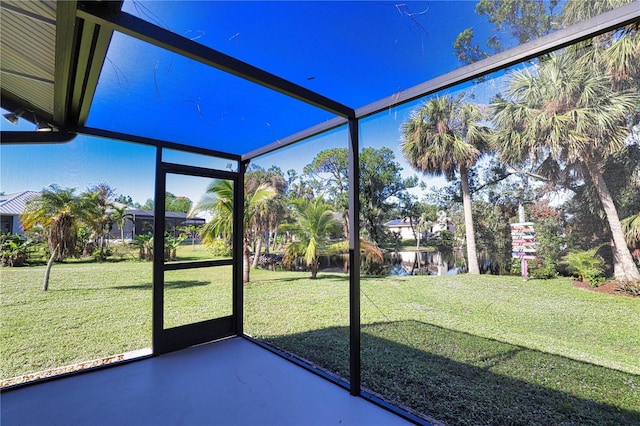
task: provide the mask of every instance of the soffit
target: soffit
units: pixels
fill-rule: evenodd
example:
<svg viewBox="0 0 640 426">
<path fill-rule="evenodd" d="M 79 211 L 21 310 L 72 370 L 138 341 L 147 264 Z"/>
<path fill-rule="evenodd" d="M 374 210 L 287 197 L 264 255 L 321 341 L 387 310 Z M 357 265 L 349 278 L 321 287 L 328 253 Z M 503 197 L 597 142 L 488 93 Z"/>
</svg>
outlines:
<svg viewBox="0 0 640 426">
<path fill-rule="evenodd" d="M 54 106 L 55 41 L 56 33 L 56 3 L 52 1 L 3 1 L 0 10 L 0 56 L 1 60 L 0 79 L 2 83 L 3 107 L 5 101 L 11 101 L 36 111 L 41 116 L 52 117 Z M 24 115 L 28 120 L 33 118 Z"/>
</svg>

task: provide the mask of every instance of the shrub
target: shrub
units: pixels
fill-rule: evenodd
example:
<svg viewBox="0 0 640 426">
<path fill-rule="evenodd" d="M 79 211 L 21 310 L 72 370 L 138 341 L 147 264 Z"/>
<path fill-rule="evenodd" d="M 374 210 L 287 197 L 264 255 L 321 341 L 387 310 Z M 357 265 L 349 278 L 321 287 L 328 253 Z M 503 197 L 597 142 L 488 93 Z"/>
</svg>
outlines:
<svg viewBox="0 0 640 426">
<path fill-rule="evenodd" d="M 521 263 L 518 259 L 514 259 L 511 264 L 510 271 L 510 275 L 521 276 L 522 274 L 522 270 Z"/>
<path fill-rule="evenodd" d="M 604 281 L 603 273 L 606 265 L 604 260 L 597 253 L 599 247 L 584 251 L 572 251 L 563 258 L 563 262 L 567 265 L 570 271 L 576 275 L 583 281 L 589 282 L 590 286 L 597 287 Z"/>
<path fill-rule="evenodd" d="M 28 250 L 32 243 L 31 241 L 26 238 L 16 234 L 11 234 L 3 232 L 0 232 L 0 266 L 22 266 L 25 264 L 28 257 Z"/>
<path fill-rule="evenodd" d="M 133 247 L 137 248 L 139 252 L 138 255 L 139 260 L 153 260 L 153 235 L 150 231 L 149 233 L 141 235 L 136 235 L 134 240 L 131 244 Z"/>
<path fill-rule="evenodd" d="M 534 268 L 530 271 L 533 278 L 542 279 L 552 279 L 558 277 L 558 272 L 555 263 L 552 259 L 546 258 L 541 261 L 536 261 Z"/>
<path fill-rule="evenodd" d="M 224 239 L 215 239 L 207 244 L 207 246 L 214 256 L 219 257 L 226 257 L 231 256 L 232 252 L 231 247 Z"/>
<path fill-rule="evenodd" d="M 536 259 L 530 265 L 531 274 L 534 278 L 543 279 L 552 279 L 558 276 L 558 267 L 563 255 L 563 248 L 566 244 L 564 234 L 563 215 L 560 209 L 550 206 L 548 200 L 542 200 L 530 206 L 532 219 L 535 223 L 536 237 Z"/>
<path fill-rule="evenodd" d="M 132 251 L 131 246 L 126 243 L 117 243 L 110 246 L 110 250 L 112 258 L 119 260 L 123 260 L 127 259 L 131 260 L 136 258 L 135 254 Z"/>
<path fill-rule="evenodd" d="M 109 248 L 104 249 L 106 248 L 100 249 L 101 248 L 96 248 L 92 251 L 91 255 L 94 259 L 95 260 L 99 262 L 105 261 L 108 257 L 112 255 L 112 250 Z"/>
</svg>

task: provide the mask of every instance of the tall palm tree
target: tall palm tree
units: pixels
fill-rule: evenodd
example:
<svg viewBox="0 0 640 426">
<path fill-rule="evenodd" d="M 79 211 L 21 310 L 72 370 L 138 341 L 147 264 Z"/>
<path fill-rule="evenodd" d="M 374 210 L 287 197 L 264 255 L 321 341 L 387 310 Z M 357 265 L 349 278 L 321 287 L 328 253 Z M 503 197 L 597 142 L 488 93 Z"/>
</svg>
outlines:
<svg viewBox="0 0 640 426">
<path fill-rule="evenodd" d="M 455 179 L 456 173 L 460 176 L 464 215 L 469 274 L 480 274 L 479 269 L 473 222 L 470 190 L 468 176 L 469 171 L 483 153 L 488 140 L 488 129 L 480 124 L 483 118 L 482 111 L 475 105 L 465 102 L 463 94 L 457 97 L 443 96 L 432 98 L 413 112 L 409 120 L 402 127 L 402 139 L 401 148 L 404 155 L 414 169 L 430 175 L 444 175 L 450 180 Z"/>
<path fill-rule="evenodd" d="M 192 209 L 190 215 L 205 211 L 212 212 L 213 219 L 204 225 L 200 233 L 204 244 L 209 243 L 220 237 L 231 243 L 233 235 L 233 208 L 234 190 L 232 181 L 216 179 L 207 186 L 206 193 Z M 249 269 L 250 265 L 250 254 L 249 233 L 255 219 L 256 212 L 262 204 L 276 195 L 276 191 L 266 183 L 251 189 L 245 188 L 244 222 L 243 227 L 243 282 L 248 283 L 250 279 Z"/>
<path fill-rule="evenodd" d="M 105 260 L 105 234 L 113 224 L 110 211 L 113 203 L 114 190 L 106 183 L 102 183 L 89 188 L 79 197 L 83 207 L 80 213 L 82 220 L 93 232 L 93 238 L 99 249 L 99 260 Z"/>
<path fill-rule="evenodd" d="M 252 192 L 262 185 L 268 185 L 277 192 L 274 196 L 256 206 L 254 217 L 252 222 L 255 239 L 255 253 L 252 266 L 255 270 L 258 264 L 260 254 L 264 246 L 266 251 L 269 246 L 269 239 L 272 231 L 277 228 L 277 224 L 284 214 L 286 207 L 286 202 L 283 196 L 285 192 L 287 184 L 280 170 L 275 167 L 266 170 L 259 168 L 248 171 L 245 176 L 245 183 L 248 192 Z"/>
<path fill-rule="evenodd" d="M 548 166 L 547 170 L 559 170 L 559 164 L 574 166 L 590 179 L 598 195 L 611 232 L 614 263 L 614 275 L 617 280 L 640 281 L 640 275 L 628 250 L 614 201 L 603 177 L 602 168 L 604 159 L 624 148 L 624 141 L 629 132 L 627 118 L 635 107 L 637 96 L 631 91 L 617 91 L 612 89 L 611 76 L 600 63 L 588 60 L 577 51 L 550 54 L 535 70 L 526 69 L 515 72 L 511 75 L 504 99 L 500 98 L 493 103 L 494 122 L 497 128 L 493 143 L 506 163 L 517 163 L 532 159 Z"/>
<path fill-rule="evenodd" d="M 330 235 L 341 231 L 341 224 L 335 219 L 334 213 L 324 201 L 319 197 L 313 200 L 301 199 L 295 199 L 290 203 L 293 208 L 294 223 L 281 225 L 281 229 L 291 232 L 299 238 L 287 246 L 285 250 L 284 262 L 289 264 L 298 257 L 303 256 L 306 264 L 310 268 L 312 280 L 316 278 L 319 267 L 319 255 L 327 249 L 327 245 Z"/>
<path fill-rule="evenodd" d="M 640 87 L 638 80 L 640 76 L 640 33 L 637 23 L 595 37 L 578 44 L 574 47 L 579 49 L 588 46 L 588 50 L 584 52 L 586 58 L 590 61 L 602 64 L 610 74 L 614 89 L 622 89 L 630 87 Z M 563 6 L 562 17 L 563 25 L 567 26 L 599 15 L 608 11 L 633 2 L 635 0 L 600 0 L 596 1 L 569 1 Z"/>
<path fill-rule="evenodd" d="M 43 290 L 48 290 L 49 277 L 54 261 L 61 261 L 75 253 L 77 233 L 77 223 L 80 216 L 81 206 L 79 199 L 74 193 L 75 189 L 63 189 L 54 184 L 43 190 L 41 194 L 25 205 L 25 210 L 21 217 L 23 228 L 28 230 L 35 226 L 43 227 L 47 235 L 47 240 L 51 256 L 47 264 L 44 277 Z"/>
<path fill-rule="evenodd" d="M 124 228 L 126 225 L 127 221 L 133 221 L 133 213 L 127 213 L 127 206 L 125 205 L 119 207 L 115 205 L 112 205 L 112 210 L 109 214 L 110 222 L 115 223 L 118 227 L 120 231 L 121 242 L 124 242 Z"/>
<path fill-rule="evenodd" d="M 596 1 L 572 1 L 568 2 L 563 6 L 562 15 L 562 22 L 563 26 L 568 26 L 585 20 L 630 3 L 635 0 L 598 0 Z"/>
</svg>

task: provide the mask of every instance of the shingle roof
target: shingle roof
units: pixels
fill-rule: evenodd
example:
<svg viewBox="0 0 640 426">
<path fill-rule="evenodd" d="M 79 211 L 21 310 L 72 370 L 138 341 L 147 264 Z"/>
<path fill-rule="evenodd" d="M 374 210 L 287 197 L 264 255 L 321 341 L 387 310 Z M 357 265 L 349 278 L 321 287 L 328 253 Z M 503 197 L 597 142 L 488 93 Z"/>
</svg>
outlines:
<svg viewBox="0 0 640 426">
<path fill-rule="evenodd" d="M 41 193 L 34 191 L 21 191 L 23 192 L 18 192 L 0 196 L 0 214 L 5 215 L 17 215 L 22 214 L 25 208 L 26 204 Z"/>
</svg>

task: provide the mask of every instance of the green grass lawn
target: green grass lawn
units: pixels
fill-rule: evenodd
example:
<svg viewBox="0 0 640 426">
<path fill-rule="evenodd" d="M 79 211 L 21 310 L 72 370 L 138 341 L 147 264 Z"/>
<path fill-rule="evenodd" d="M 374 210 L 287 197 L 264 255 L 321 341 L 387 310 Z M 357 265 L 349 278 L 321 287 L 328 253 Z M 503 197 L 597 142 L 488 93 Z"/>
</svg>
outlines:
<svg viewBox="0 0 640 426">
<path fill-rule="evenodd" d="M 640 299 L 602 294 L 574 288 L 568 279 L 523 281 L 517 277 L 438 276 L 362 278 L 363 386 L 423 414 L 451 424 L 638 424 L 640 420 Z M 100 263 L 73 262 L 53 266 L 49 292 L 41 291 L 43 266 L 0 269 L 0 367 L 4 378 L 151 346 L 151 262 L 125 261 Z M 318 280 L 310 280 L 307 273 L 257 271 L 252 271 L 252 282 L 245 287 L 245 332 L 305 358 L 343 377 L 348 377 L 348 280 L 345 275 L 320 273 Z M 230 305 L 230 269 L 175 271 L 164 293 L 171 305 L 166 308 L 167 327 L 228 313 Z M 179 257 L 201 258 L 208 256 L 187 246 L 180 248 Z"/>
<path fill-rule="evenodd" d="M 575 288 L 568 279 L 524 281 L 518 277 L 460 275 L 440 277 L 391 277 L 362 279 L 362 346 L 363 385 L 372 391 L 433 418 L 452 424 L 639 424 L 640 416 L 640 334 L 637 320 L 640 316 L 640 300 L 591 292 Z M 315 282 L 304 273 L 272 274 L 260 272 L 253 275 L 252 282 L 246 289 L 246 332 L 307 359 L 317 365 L 348 378 L 348 279 L 340 274 L 321 274 Z"/>
</svg>

